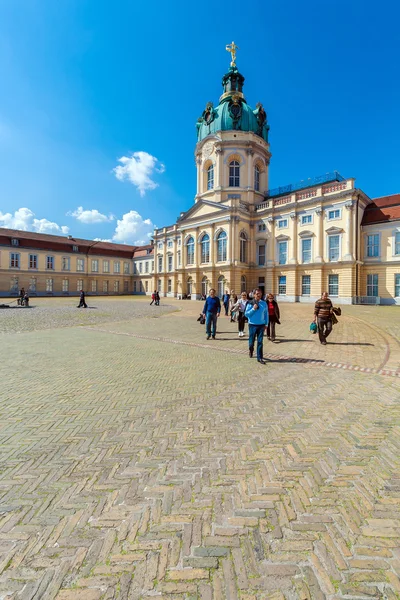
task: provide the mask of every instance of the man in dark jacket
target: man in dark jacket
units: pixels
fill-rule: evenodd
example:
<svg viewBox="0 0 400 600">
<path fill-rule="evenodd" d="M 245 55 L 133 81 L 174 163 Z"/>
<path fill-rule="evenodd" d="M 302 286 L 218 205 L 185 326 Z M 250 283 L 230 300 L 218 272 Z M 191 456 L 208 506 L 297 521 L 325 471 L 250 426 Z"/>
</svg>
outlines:
<svg viewBox="0 0 400 600">
<path fill-rule="evenodd" d="M 203 315 L 206 319 L 206 330 L 207 340 L 209 340 L 212 334 L 212 338 L 215 339 L 216 333 L 217 319 L 220 315 L 221 307 L 220 299 L 215 295 L 215 289 L 210 289 L 209 295 L 205 302 L 203 310 Z"/>
<path fill-rule="evenodd" d="M 87 305 L 85 301 L 85 293 L 82 289 L 80 292 L 80 301 L 78 306 L 77 306 L 78 308 L 82 307 L 87 308 Z"/>
<path fill-rule="evenodd" d="M 314 317 L 314 322 L 317 322 L 318 326 L 318 330 L 319 338 L 321 344 L 326 345 L 327 343 L 326 339 L 330 334 L 332 330 L 332 316 L 333 306 L 331 301 L 328 297 L 328 293 L 323 291 L 321 298 L 315 302 Z"/>
<path fill-rule="evenodd" d="M 226 290 L 225 294 L 223 296 L 223 302 L 225 310 L 225 316 L 228 316 L 229 310 L 230 295 L 228 291 Z"/>
</svg>

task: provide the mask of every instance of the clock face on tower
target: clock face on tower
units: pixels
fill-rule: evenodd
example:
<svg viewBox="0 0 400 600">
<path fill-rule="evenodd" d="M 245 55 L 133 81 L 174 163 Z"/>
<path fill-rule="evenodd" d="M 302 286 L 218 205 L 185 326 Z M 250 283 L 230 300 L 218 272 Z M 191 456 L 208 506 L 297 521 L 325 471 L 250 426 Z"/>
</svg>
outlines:
<svg viewBox="0 0 400 600">
<path fill-rule="evenodd" d="M 205 160 L 212 154 L 213 148 L 213 143 L 211 142 L 207 142 L 203 147 L 202 154 L 203 160 Z"/>
</svg>

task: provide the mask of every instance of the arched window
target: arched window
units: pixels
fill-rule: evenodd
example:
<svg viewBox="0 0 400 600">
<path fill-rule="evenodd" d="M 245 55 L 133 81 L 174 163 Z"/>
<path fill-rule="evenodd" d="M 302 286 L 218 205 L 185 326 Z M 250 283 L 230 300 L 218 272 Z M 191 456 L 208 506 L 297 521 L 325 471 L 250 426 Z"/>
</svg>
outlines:
<svg viewBox="0 0 400 600">
<path fill-rule="evenodd" d="M 247 291 L 246 284 L 246 278 L 243 274 L 241 277 L 241 292 L 245 292 Z"/>
<path fill-rule="evenodd" d="M 227 235 L 225 231 L 221 231 L 217 238 L 217 261 L 226 261 L 227 259 Z"/>
<path fill-rule="evenodd" d="M 224 276 L 220 275 L 218 279 L 218 297 L 222 300 L 224 293 Z"/>
<path fill-rule="evenodd" d="M 195 246 L 194 239 L 193 237 L 189 237 L 186 243 L 187 249 L 187 264 L 194 264 L 194 260 Z"/>
<path fill-rule="evenodd" d="M 207 296 L 208 290 L 208 282 L 207 277 L 203 277 L 202 280 L 201 285 L 202 283 L 202 295 Z"/>
<path fill-rule="evenodd" d="M 210 239 L 208 234 L 204 234 L 201 239 L 201 263 L 208 263 L 210 260 Z"/>
<path fill-rule="evenodd" d="M 212 165 L 210 165 L 207 170 L 207 190 L 212 190 L 214 187 L 214 166 Z"/>
<path fill-rule="evenodd" d="M 240 166 L 238 161 L 234 160 L 229 163 L 229 186 L 232 187 L 239 187 L 240 185 Z"/>
<path fill-rule="evenodd" d="M 247 262 L 247 237 L 246 235 L 243 231 L 240 235 L 240 262 L 244 263 Z"/>
<path fill-rule="evenodd" d="M 256 165 L 254 169 L 254 187 L 255 191 L 259 191 L 260 189 L 260 169 L 258 165 Z"/>
</svg>

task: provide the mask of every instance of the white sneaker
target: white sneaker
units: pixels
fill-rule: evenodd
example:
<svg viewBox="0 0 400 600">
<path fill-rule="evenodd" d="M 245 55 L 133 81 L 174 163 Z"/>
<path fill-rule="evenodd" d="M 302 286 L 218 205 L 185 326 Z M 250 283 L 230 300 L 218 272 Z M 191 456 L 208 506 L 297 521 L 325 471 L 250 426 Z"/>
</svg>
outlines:
<svg viewBox="0 0 400 600">
<path fill-rule="evenodd" d="M 241 337 L 242 333 L 240 331 L 238 334 L 238 337 Z"/>
</svg>

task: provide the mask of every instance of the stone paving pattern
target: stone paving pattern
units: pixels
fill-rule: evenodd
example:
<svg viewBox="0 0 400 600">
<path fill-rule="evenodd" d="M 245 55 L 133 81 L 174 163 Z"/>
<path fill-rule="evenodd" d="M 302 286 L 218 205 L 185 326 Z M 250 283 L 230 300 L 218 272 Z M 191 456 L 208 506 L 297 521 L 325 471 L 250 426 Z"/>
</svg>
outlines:
<svg viewBox="0 0 400 600">
<path fill-rule="evenodd" d="M 237 338 L 236 326 L 221 316 L 218 339 L 205 341 L 204 327 L 195 322 L 202 303 L 165 301 L 162 307 L 149 307 L 145 299 L 96 299 L 98 320 L 71 322 L 69 299 L 39 299 L 36 309 L 12 311 L 13 323 L 2 336 L 0 419 L 0 599 L 88 600 L 158 598 L 176 600 L 400 599 L 400 392 L 398 340 L 390 334 L 399 315 L 396 308 L 347 307 L 326 348 L 308 330 L 311 306 L 283 304 L 278 343 L 265 342 L 270 360 L 265 367 L 247 357 L 247 341 Z M 45 321 L 29 321 L 34 311 L 52 310 L 52 330 Z M 0 328 L 7 319 L 5 309 L 0 316 Z M 377 368 L 382 374 L 359 370 Z"/>
</svg>

